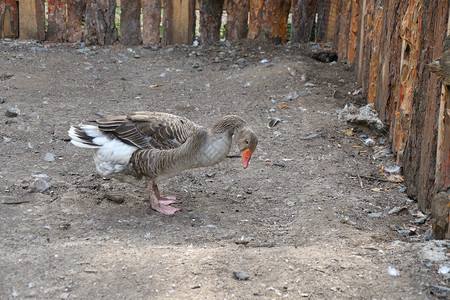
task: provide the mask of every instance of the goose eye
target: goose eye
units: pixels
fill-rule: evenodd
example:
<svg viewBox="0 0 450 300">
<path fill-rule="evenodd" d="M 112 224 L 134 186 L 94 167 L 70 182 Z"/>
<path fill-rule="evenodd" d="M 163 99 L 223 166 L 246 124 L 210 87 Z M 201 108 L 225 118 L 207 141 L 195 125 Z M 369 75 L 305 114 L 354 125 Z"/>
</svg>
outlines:
<svg viewBox="0 0 450 300">
<path fill-rule="evenodd" d="M 248 145 L 249 144 L 248 140 L 245 140 L 245 143 Z"/>
</svg>

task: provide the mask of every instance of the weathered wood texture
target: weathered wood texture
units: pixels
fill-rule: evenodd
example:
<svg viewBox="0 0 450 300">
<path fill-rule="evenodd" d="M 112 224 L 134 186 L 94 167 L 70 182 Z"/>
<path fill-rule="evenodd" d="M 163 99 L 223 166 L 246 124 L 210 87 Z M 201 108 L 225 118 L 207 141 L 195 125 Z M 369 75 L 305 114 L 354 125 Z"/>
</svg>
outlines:
<svg viewBox="0 0 450 300">
<path fill-rule="evenodd" d="M 368 102 L 375 103 L 375 107 L 380 113 L 380 117 L 389 127 L 389 133 L 392 140 L 392 148 L 397 157 L 397 162 L 403 166 L 408 196 L 418 200 L 421 209 L 429 209 L 434 194 L 450 188 L 449 168 L 450 154 L 450 128 L 447 91 L 436 76 L 430 72 L 430 64 L 441 56 L 449 21 L 449 1 L 385 0 L 378 1 L 360 0 L 351 0 L 351 6 L 348 1 L 342 0 L 340 7 L 341 17 L 339 21 L 338 45 L 337 49 L 340 60 L 346 60 L 350 65 L 354 65 L 358 80 L 368 98 Z M 350 26 L 346 22 L 346 12 L 351 11 Z"/>
<path fill-rule="evenodd" d="M 117 29 L 115 26 L 115 14 L 116 0 L 88 0 L 86 7 L 85 18 L 85 25 L 84 36 L 86 44 L 91 45 L 108 45 L 114 43 L 117 39 Z"/>
<path fill-rule="evenodd" d="M 200 28 L 199 26 L 200 40 L 199 38 L 201 44 L 210 45 L 215 43 L 219 41 L 220 37 L 220 30 L 223 8 L 224 0 L 218 0 L 214 1 L 206 0 L 199 0 L 200 9 Z"/>
<path fill-rule="evenodd" d="M 287 40 L 287 22 L 291 4 L 291 0 L 255 0 L 250 2 L 249 38 L 275 43 L 285 43 Z"/>
<path fill-rule="evenodd" d="M 450 81 L 450 14 L 447 32 L 447 36 L 444 42 L 444 47 L 442 56 L 438 63 L 442 66 L 442 72 L 438 72 L 438 75 L 443 83 L 441 97 L 439 116 L 438 133 L 436 166 L 436 183 L 435 190 L 438 191 L 444 190 L 450 186 L 450 103 L 449 99 Z"/>
<path fill-rule="evenodd" d="M 19 3 L 19 38 L 24 39 L 33 39 L 41 41 L 45 40 L 45 13 L 44 0 L 21 0 Z"/>
<path fill-rule="evenodd" d="M 291 43 L 302 42 L 309 42 L 313 37 L 313 28 L 315 20 L 315 14 L 317 6 L 317 1 L 311 0 L 292 0 L 292 13 L 291 36 Z"/>
<path fill-rule="evenodd" d="M 17 2 L 14 0 L 5 0 L 0 3 L 0 38 L 17 38 L 19 35 L 19 18 Z"/>
<path fill-rule="evenodd" d="M 359 8 L 360 0 L 352 0 L 350 20 L 350 27 L 348 40 L 347 59 L 347 64 L 352 67 L 354 63 L 356 58 L 357 41 L 358 37 L 359 15 Z"/>
<path fill-rule="evenodd" d="M 338 15 L 337 14 L 338 7 L 339 5 L 337 0 L 324 0 L 320 1 L 315 1 L 317 6 L 317 26 L 316 41 L 325 42 L 333 42 L 334 38 L 336 24 Z"/>
<path fill-rule="evenodd" d="M 149 46 L 154 46 L 160 44 L 160 35 L 161 13 L 161 0 L 143 0 L 142 3 L 143 25 L 143 44 Z"/>
<path fill-rule="evenodd" d="M 416 87 L 412 90 L 413 94 L 409 116 L 411 128 L 405 135 L 407 135 L 406 145 L 402 156 L 408 195 L 417 199 L 422 209 L 429 208 L 433 194 L 437 192 L 435 188 L 435 180 L 436 168 L 441 167 L 436 164 L 439 110 L 442 84 L 436 75 L 430 73 L 430 63 L 439 58 L 442 52 L 444 36 L 446 36 L 449 8 L 448 1 L 423 1 L 422 11 L 415 10 L 410 13 L 420 14 L 421 22 L 419 29 L 420 49 L 418 49 L 417 77 L 420 78 Z M 447 190 L 450 186 L 440 187 Z"/>
<path fill-rule="evenodd" d="M 86 0 L 67 0 L 67 41 L 70 42 L 82 41 L 83 37 L 82 23 L 82 19 L 86 8 Z"/>
<path fill-rule="evenodd" d="M 194 31 L 195 27 L 194 20 L 194 0 L 179 0 L 175 1 L 169 0 L 164 0 L 163 32 L 162 40 L 162 44 L 166 45 L 171 44 L 192 44 L 194 40 Z"/>
<path fill-rule="evenodd" d="M 142 43 L 142 39 L 140 23 L 141 4 L 141 0 L 129 0 L 121 2 L 120 27 L 120 42 L 125 45 L 137 45 Z"/>
<path fill-rule="evenodd" d="M 227 21 L 225 27 L 225 31 L 226 39 L 231 41 L 234 40 L 246 39 L 248 32 L 248 17 L 250 1 L 248 0 L 227 0 Z"/>
<path fill-rule="evenodd" d="M 346 62 L 348 55 L 348 50 L 350 31 L 350 24 L 352 8 L 352 0 L 341 0 L 340 8 L 338 16 L 342 16 L 338 20 L 339 25 L 337 28 L 338 32 L 336 34 L 337 38 L 336 39 L 336 43 L 335 47 L 337 50 L 339 61 Z"/>
<path fill-rule="evenodd" d="M 62 42 L 66 40 L 66 0 L 48 0 L 48 16 L 47 39 L 48 41 L 57 42 Z"/>
</svg>

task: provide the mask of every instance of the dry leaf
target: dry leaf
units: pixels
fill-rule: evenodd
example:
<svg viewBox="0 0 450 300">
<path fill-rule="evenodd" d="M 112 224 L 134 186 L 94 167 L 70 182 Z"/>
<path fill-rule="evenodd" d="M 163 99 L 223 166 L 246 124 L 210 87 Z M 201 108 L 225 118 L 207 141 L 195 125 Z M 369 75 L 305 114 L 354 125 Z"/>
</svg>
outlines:
<svg viewBox="0 0 450 300">
<path fill-rule="evenodd" d="M 166 85 L 164 84 L 153 84 L 149 86 L 151 87 L 149 88 L 155 88 L 158 87 Z"/>
<path fill-rule="evenodd" d="M 345 130 L 345 134 L 348 136 L 352 136 L 356 133 L 354 133 L 353 128 L 349 129 L 347 129 Z"/>
<path fill-rule="evenodd" d="M 354 149 L 361 149 L 363 147 L 361 146 L 353 146 Z"/>
<path fill-rule="evenodd" d="M 283 104 L 281 106 L 280 104 L 280 109 L 290 109 L 290 106 Z"/>
</svg>

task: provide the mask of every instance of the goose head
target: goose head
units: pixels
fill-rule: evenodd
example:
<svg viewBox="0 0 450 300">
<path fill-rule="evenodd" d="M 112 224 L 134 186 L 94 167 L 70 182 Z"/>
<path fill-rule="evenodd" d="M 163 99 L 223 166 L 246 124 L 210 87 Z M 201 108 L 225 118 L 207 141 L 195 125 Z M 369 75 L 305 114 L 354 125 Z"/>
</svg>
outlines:
<svg viewBox="0 0 450 300">
<path fill-rule="evenodd" d="M 243 168 L 247 168 L 252 155 L 255 150 L 258 143 L 258 140 L 253 130 L 251 129 L 247 126 L 243 126 L 243 127 L 238 129 L 235 136 L 237 144 L 241 153 L 243 162 Z"/>
</svg>

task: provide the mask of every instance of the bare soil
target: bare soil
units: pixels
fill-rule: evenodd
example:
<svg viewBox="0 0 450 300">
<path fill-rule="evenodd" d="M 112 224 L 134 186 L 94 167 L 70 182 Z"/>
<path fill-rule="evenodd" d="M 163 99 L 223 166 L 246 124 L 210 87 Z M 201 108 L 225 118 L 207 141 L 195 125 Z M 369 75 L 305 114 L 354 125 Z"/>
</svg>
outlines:
<svg viewBox="0 0 450 300">
<path fill-rule="evenodd" d="M 0 47 L 0 184 L 0 298 L 73 299 L 373 299 L 422 299 L 445 298 L 448 279 L 437 271 L 448 262 L 448 243 L 426 239 L 431 223 L 414 224 L 421 215 L 414 201 L 407 198 L 401 183 L 394 183 L 386 169 L 397 162 L 390 156 L 373 157 L 382 150 L 389 149 L 388 134 L 339 120 L 337 111 L 350 103 L 361 106 L 365 104 L 356 84 L 353 72 L 340 63 L 322 63 L 309 58 L 307 46 L 270 46 L 244 42 L 207 48 L 180 46 L 155 50 L 136 47 L 131 49 L 120 46 L 82 48 L 78 45 L 58 45 L 2 40 Z M 150 210 L 147 191 L 125 183 L 103 179 L 95 173 L 91 150 L 78 148 L 69 143 L 67 132 L 70 125 L 93 120 L 96 112 L 120 114 L 143 110 L 168 112 L 184 116 L 209 128 L 221 115 L 236 114 L 242 116 L 256 132 L 260 142 L 248 169 L 243 169 L 239 158 L 231 157 L 214 167 L 187 171 L 159 186 L 163 194 L 177 195 L 181 211 L 170 217 Z M 233 273 L 240 269 L 250 277 L 246 280 L 237 280 Z M 273 129 L 266 126 L 274 116 L 282 119 Z M 375 140 L 376 146 L 365 146 L 364 135 Z M 388 212 L 395 207 L 405 208 L 398 214 Z M 399 229 L 411 230 L 405 237 Z M 235 147 L 229 155 L 240 154 Z"/>
</svg>

